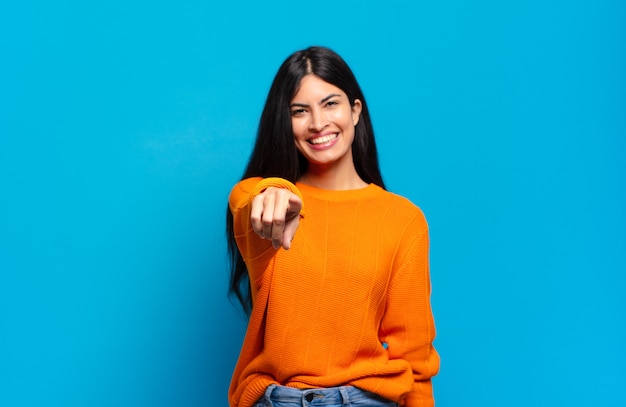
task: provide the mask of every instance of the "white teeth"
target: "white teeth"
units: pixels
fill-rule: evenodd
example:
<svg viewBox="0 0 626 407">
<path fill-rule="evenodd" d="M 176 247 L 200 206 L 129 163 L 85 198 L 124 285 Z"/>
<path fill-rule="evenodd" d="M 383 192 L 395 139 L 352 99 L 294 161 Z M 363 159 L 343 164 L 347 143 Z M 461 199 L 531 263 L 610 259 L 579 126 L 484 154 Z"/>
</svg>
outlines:
<svg viewBox="0 0 626 407">
<path fill-rule="evenodd" d="M 336 134 L 332 134 L 328 135 L 309 140 L 310 143 L 316 145 L 323 144 L 328 142 L 334 139 L 339 135 Z"/>
</svg>

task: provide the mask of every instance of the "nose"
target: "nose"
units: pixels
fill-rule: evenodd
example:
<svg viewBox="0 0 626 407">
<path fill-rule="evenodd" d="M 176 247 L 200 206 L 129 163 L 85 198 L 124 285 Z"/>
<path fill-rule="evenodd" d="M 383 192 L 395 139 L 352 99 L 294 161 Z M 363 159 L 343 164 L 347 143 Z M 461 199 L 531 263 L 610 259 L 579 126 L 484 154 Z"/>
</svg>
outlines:
<svg viewBox="0 0 626 407">
<path fill-rule="evenodd" d="M 319 132 L 324 129 L 328 125 L 328 121 L 324 113 L 321 109 L 317 108 L 312 110 L 311 113 L 309 125 L 309 130 L 315 132 Z"/>
</svg>

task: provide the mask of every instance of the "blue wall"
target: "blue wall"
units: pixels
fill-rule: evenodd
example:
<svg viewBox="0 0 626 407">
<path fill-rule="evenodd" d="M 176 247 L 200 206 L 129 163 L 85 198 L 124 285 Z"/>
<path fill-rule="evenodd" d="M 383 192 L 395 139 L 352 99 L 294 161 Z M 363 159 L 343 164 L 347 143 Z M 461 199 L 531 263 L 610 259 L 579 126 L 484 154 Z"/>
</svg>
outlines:
<svg viewBox="0 0 626 407">
<path fill-rule="evenodd" d="M 337 49 L 354 69 L 371 106 L 387 186 L 423 207 L 431 225 L 433 298 L 443 370 L 434 382 L 438 406 L 575 406 L 626 405 L 624 390 L 626 355 L 626 6 L 620 1 L 450 1 L 427 5 L 389 1 L 384 7 L 368 3 L 234 2 L 230 5 L 199 1 L 157 2 L 4 1 L 0 8 L 0 406 L 225 406 L 228 383 L 246 325 L 243 316 L 227 299 L 223 215 L 228 190 L 242 172 L 253 141 L 257 121 L 273 74 L 287 54 L 313 43 Z"/>
</svg>

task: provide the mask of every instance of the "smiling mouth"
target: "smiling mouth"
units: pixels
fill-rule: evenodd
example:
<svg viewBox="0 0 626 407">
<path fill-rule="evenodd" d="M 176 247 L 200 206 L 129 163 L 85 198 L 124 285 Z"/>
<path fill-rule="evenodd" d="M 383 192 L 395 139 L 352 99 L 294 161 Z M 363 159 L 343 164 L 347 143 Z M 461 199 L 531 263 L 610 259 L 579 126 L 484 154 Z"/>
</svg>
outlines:
<svg viewBox="0 0 626 407">
<path fill-rule="evenodd" d="M 334 133 L 332 134 L 331 134 L 311 139 L 308 140 L 309 143 L 313 145 L 319 145 L 327 143 L 337 138 L 338 137 L 338 133 Z"/>
</svg>

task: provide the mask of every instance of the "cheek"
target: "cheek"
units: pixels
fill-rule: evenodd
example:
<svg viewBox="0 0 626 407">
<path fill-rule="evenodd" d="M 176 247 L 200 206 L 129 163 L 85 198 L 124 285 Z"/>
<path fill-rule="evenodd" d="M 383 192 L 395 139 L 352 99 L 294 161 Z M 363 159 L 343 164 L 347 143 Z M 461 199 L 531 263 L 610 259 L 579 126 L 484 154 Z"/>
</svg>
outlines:
<svg viewBox="0 0 626 407">
<path fill-rule="evenodd" d="M 346 128 L 350 128 L 354 127 L 354 120 L 355 118 L 351 109 L 347 109 L 342 111 L 335 114 L 335 121 L 338 123 L 342 123 L 342 125 Z"/>
<path fill-rule="evenodd" d="M 295 140 L 302 139 L 304 136 L 304 127 L 302 122 L 297 120 L 292 120 L 292 132 Z"/>
<path fill-rule="evenodd" d="M 306 152 L 304 144 L 306 143 L 306 142 L 294 135 L 294 144 L 296 148 L 301 154 L 305 154 Z"/>
</svg>

